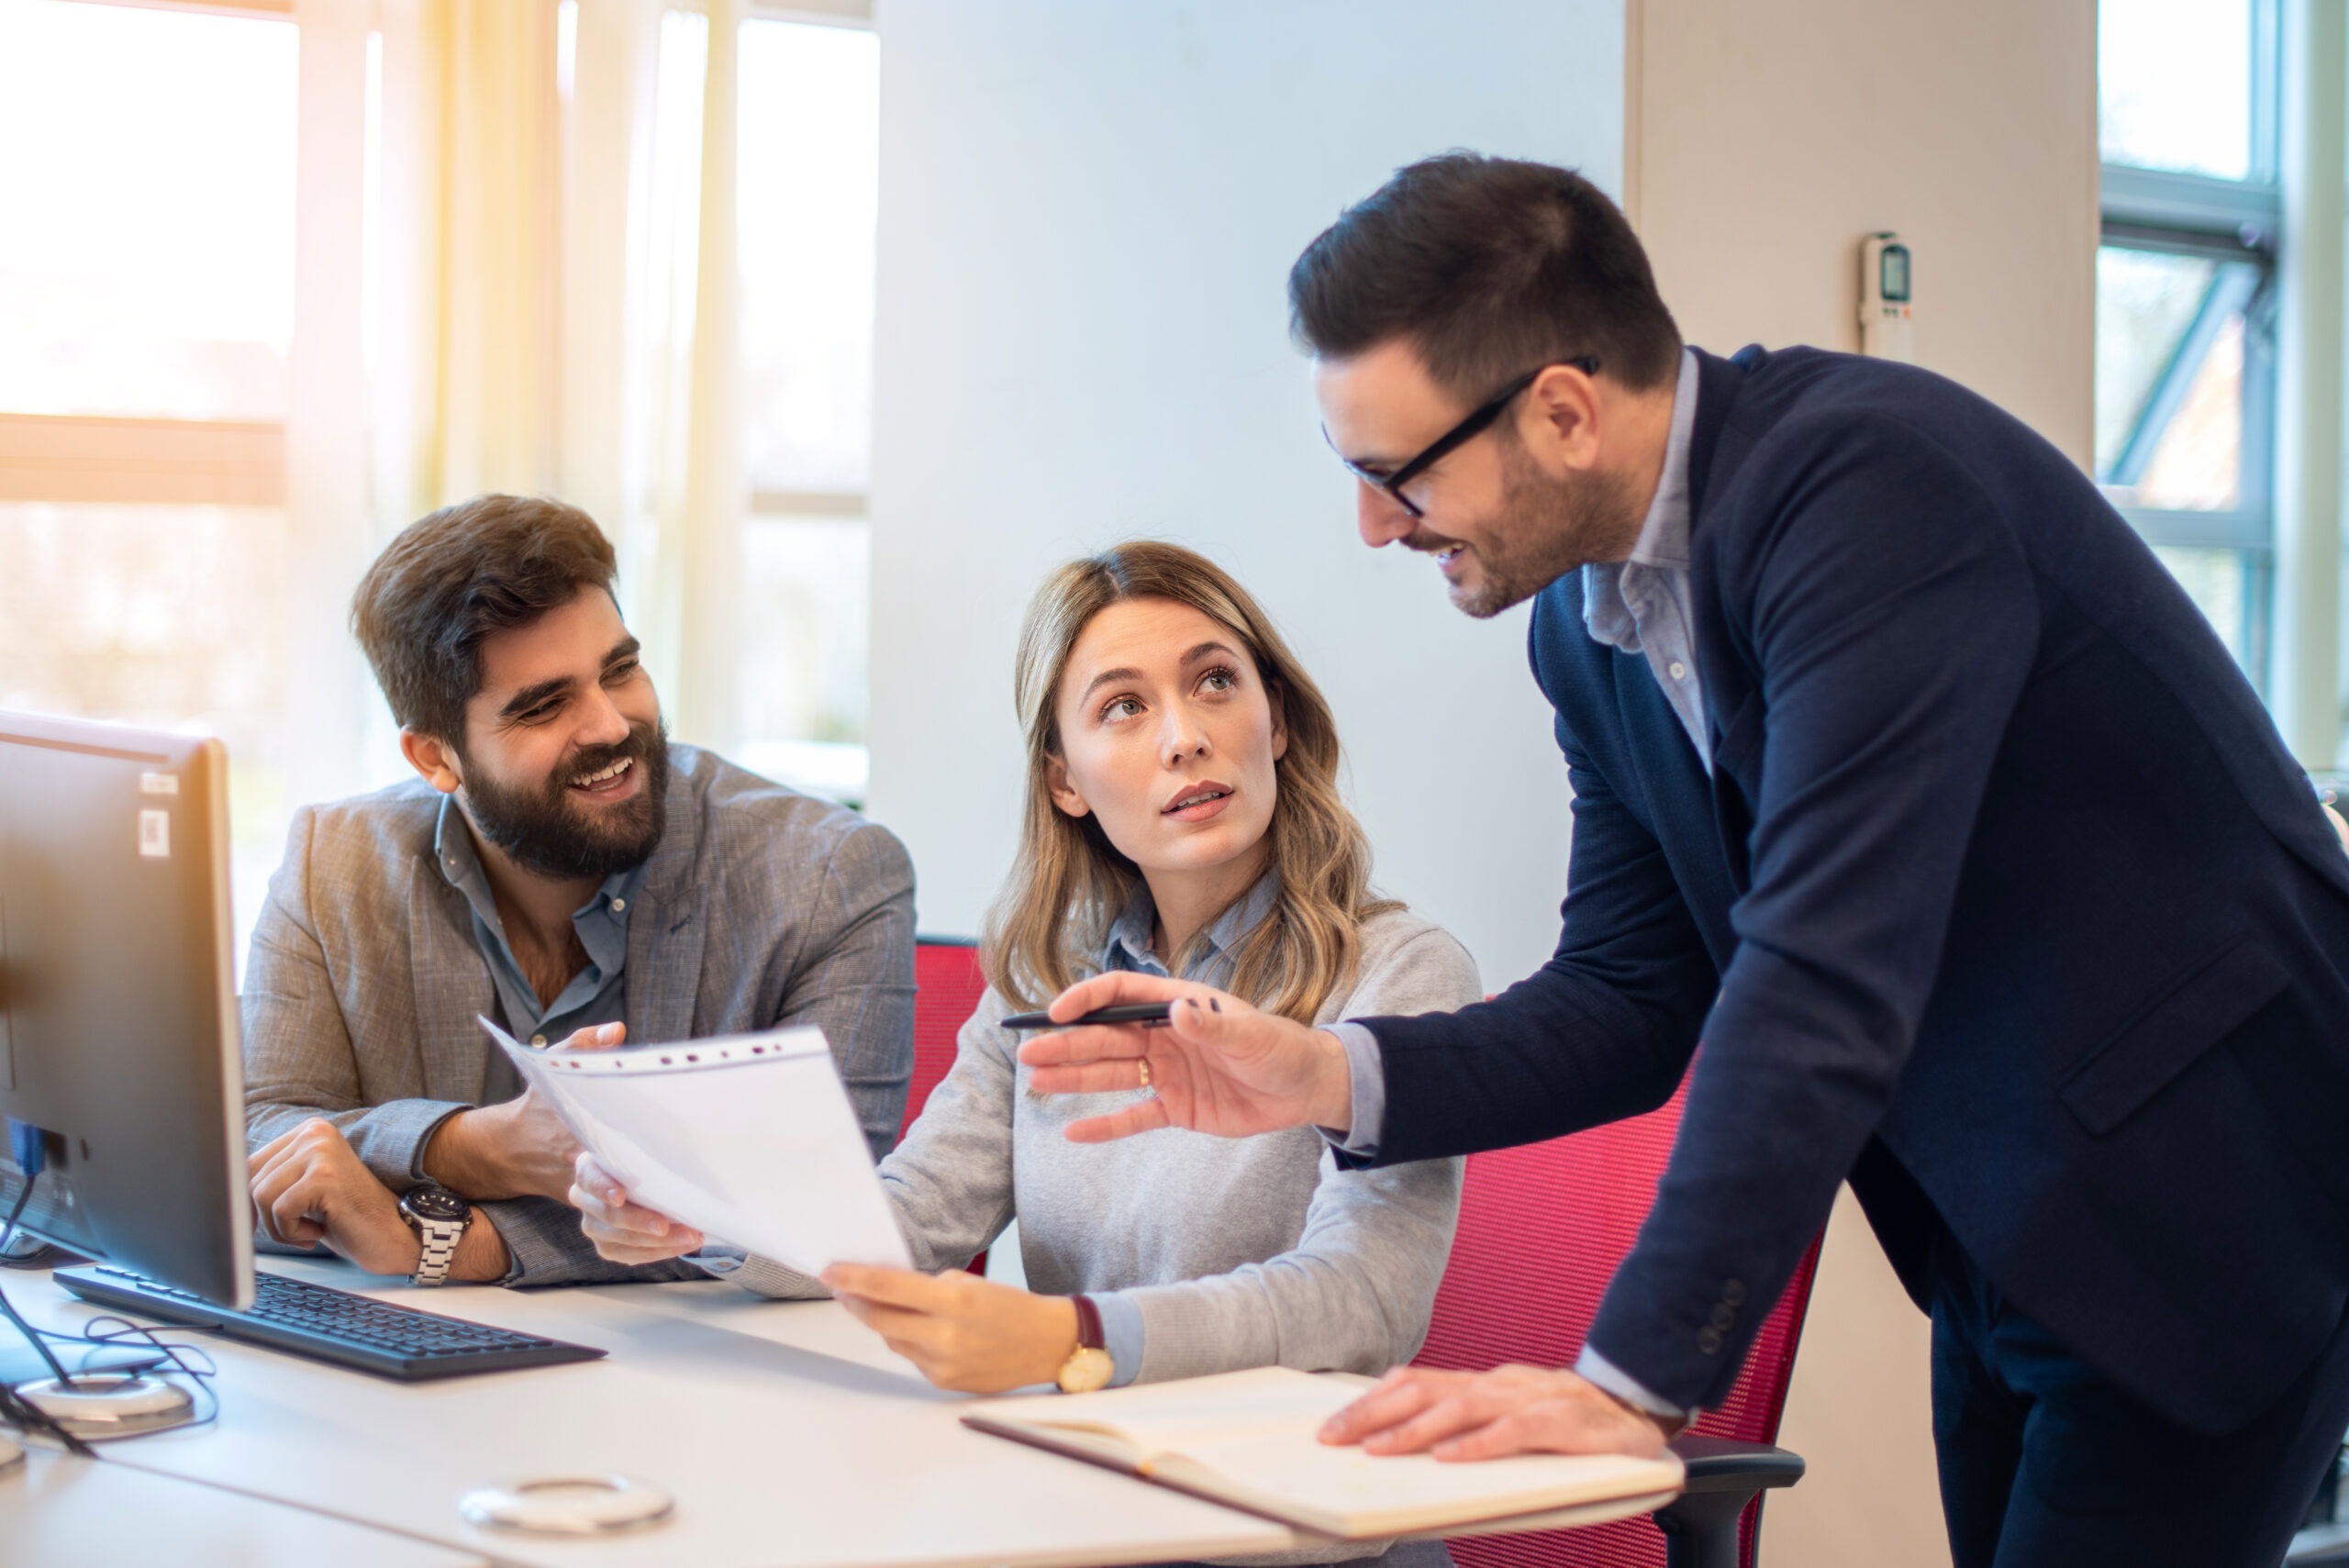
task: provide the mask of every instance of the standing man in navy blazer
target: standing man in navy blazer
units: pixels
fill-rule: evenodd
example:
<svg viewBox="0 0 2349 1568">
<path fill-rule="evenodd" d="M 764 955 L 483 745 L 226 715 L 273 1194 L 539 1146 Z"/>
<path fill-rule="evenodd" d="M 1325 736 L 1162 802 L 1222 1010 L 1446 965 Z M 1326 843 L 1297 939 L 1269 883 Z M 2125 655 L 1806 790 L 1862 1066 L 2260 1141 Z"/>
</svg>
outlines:
<svg viewBox="0 0 2349 1568">
<path fill-rule="evenodd" d="M 1111 1001 L 1188 997 L 1167 1029 L 1080 1028 L 1030 1043 L 1040 1089 L 1158 1091 L 1085 1130 L 1107 1138 L 1171 1123 L 1236 1135 L 1303 1121 L 1324 1127 L 1347 1158 L 1386 1164 L 1545 1139 L 1655 1107 L 1696 1062 L 1673 1162 L 1574 1371 L 1399 1372 L 1332 1424 L 1331 1439 L 1467 1459 L 1526 1449 L 1647 1451 L 1729 1389 L 1756 1331 L 1848 1177 L 1912 1297 L 1933 1317 L 1934 1420 L 1945 1513 L 1959 1568 L 2089 1562 L 2275 1564 L 2349 1420 L 2349 859 L 2251 687 L 2166 571 L 2061 452 L 1978 396 L 1917 369 L 1803 349 L 1719 359 L 1685 348 L 1623 217 L 1586 181 L 1552 167 L 1453 154 L 1406 169 L 1310 245 L 1289 281 L 1331 444 L 1358 477 L 1362 537 L 1434 553 L 1460 608 L 1482 617 L 1532 597 L 1531 659 L 1571 772 L 1575 828 L 1563 933 L 1550 963 L 1487 1005 L 1313 1030 L 1168 981 L 1103 975 L 1055 1003 L 1063 1018 Z"/>
</svg>

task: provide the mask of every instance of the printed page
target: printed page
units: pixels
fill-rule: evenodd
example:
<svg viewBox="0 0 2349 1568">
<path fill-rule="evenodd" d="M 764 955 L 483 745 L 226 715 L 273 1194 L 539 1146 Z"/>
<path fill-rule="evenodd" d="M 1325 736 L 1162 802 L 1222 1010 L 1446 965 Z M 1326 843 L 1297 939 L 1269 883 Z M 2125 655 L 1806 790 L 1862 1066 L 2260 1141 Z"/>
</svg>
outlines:
<svg viewBox="0 0 2349 1568">
<path fill-rule="evenodd" d="M 701 1230 L 709 1240 L 734 1243 L 811 1275 L 835 1261 L 910 1268 L 911 1259 L 875 1173 L 870 1152 L 820 1030 L 804 1029 L 602 1051 L 544 1051 L 525 1047 L 485 1018 L 480 1020 L 576 1137 L 629 1190 L 632 1200 Z"/>
</svg>

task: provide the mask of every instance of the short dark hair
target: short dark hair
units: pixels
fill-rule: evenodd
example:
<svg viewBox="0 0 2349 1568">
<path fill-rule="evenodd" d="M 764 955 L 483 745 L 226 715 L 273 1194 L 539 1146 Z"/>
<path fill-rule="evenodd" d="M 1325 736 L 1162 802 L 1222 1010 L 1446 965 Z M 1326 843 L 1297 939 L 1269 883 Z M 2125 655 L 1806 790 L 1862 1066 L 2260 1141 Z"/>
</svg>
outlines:
<svg viewBox="0 0 2349 1568">
<path fill-rule="evenodd" d="M 1455 151 L 1407 166 L 1307 246 L 1288 275 L 1293 332 L 1302 346 L 1319 357 L 1349 358 L 1398 339 L 1411 342 L 1435 383 L 1472 406 L 1529 370 L 1580 355 L 1597 355 L 1605 373 L 1634 390 L 1653 387 L 1670 377 L 1682 346 L 1678 329 L 1656 289 L 1644 250 L 1620 210 L 1593 183 L 1565 168 Z"/>
<path fill-rule="evenodd" d="M 587 513 L 555 500 L 491 494 L 435 511 L 406 528 L 371 565 L 354 595 L 351 621 L 393 713 L 402 726 L 462 749 L 464 706 L 481 689 L 480 646 L 495 632 L 527 626 L 592 587 L 609 593 L 617 573 L 615 551 Z"/>
</svg>

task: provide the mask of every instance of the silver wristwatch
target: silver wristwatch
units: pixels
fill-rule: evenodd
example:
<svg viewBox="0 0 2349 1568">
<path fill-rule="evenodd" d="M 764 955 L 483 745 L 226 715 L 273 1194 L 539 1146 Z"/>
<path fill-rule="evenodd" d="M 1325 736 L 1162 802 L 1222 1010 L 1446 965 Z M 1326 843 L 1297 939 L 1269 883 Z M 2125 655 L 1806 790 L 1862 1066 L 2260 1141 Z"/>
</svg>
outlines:
<svg viewBox="0 0 2349 1568">
<path fill-rule="evenodd" d="M 445 1283 L 459 1245 L 472 1218 L 471 1205 L 453 1191 L 436 1183 L 427 1182 L 411 1188 L 399 1200 L 399 1211 L 421 1241 L 421 1254 L 411 1283 L 418 1286 L 435 1286 Z"/>
</svg>

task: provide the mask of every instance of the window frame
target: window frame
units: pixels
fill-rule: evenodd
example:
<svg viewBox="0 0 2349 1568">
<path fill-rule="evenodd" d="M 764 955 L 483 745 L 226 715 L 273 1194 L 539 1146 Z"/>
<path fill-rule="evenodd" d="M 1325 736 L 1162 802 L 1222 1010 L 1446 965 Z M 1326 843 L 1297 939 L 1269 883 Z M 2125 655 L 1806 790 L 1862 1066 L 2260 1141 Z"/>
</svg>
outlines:
<svg viewBox="0 0 2349 1568">
<path fill-rule="evenodd" d="M 113 415 L 55 415 L 0 409 L 0 503 L 90 503 L 282 506 L 285 502 L 285 422 L 282 420 L 207 420 Z M 294 0 L 72 0 L 79 4 L 226 17 L 300 25 Z"/>
<path fill-rule="evenodd" d="M 2254 281 L 2240 305 L 2243 320 L 2239 468 L 2235 506 L 2221 512 L 2115 505 L 2121 515 L 2152 547 L 2235 551 L 2243 576 L 2237 642 L 2243 663 L 2264 698 L 2267 690 L 2277 541 L 2275 465 L 2277 388 L 2276 324 L 2278 286 L 2278 241 L 2285 217 L 2278 164 L 2281 18 L 2279 0 L 2251 0 L 2250 168 L 2243 180 L 2109 162 L 2101 163 L 2099 247 L 2250 265 Z M 2167 401 L 2173 407 L 2203 360 L 2181 351 L 2156 382 L 2124 453 L 2159 433 L 2166 419 L 2149 425 L 2145 414 Z M 2215 278 L 2203 314 L 2214 328 L 2234 306 L 2213 313 L 2221 282 Z"/>
<path fill-rule="evenodd" d="M 835 489 L 751 487 L 740 541 L 747 561 L 750 528 L 815 520 L 853 522 L 863 528 L 870 550 L 870 474 L 865 487 Z M 872 0 L 750 0 L 738 14 L 740 23 L 774 22 L 866 32 L 877 31 Z M 775 760 L 763 769 L 797 789 L 863 811 L 869 784 L 867 740 L 850 743 L 862 759 L 855 781 L 821 779 Z M 810 745 L 829 749 L 840 743 L 746 735 L 738 738 L 746 754 L 754 747 Z"/>
<path fill-rule="evenodd" d="M 863 519 L 868 517 L 869 490 L 822 491 L 797 489 L 753 488 L 745 518 L 750 522 L 787 520 L 807 517 Z M 770 21 L 863 31 L 876 31 L 873 0 L 751 0 L 741 11 L 740 22 Z"/>
</svg>

